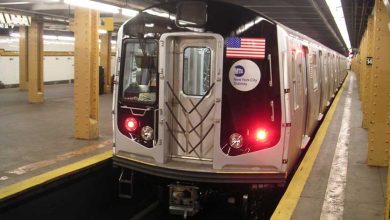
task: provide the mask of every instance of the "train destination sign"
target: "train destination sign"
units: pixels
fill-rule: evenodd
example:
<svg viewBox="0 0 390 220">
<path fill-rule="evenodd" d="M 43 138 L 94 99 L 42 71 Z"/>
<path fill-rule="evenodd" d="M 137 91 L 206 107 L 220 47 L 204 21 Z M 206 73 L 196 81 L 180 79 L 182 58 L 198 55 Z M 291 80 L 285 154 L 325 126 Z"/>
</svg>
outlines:
<svg viewBox="0 0 390 220">
<path fill-rule="evenodd" d="M 0 12 L 0 28 L 6 29 L 8 28 L 12 28 L 18 26 L 30 26 L 31 24 L 31 16 L 22 15 L 6 13 L 4 12 Z"/>
</svg>

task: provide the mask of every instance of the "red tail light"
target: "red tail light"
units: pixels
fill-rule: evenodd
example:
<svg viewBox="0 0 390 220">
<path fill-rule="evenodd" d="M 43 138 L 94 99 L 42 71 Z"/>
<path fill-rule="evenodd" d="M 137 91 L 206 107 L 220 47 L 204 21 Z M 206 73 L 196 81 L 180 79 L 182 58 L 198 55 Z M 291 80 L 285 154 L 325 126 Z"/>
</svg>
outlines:
<svg viewBox="0 0 390 220">
<path fill-rule="evenodd" d="M 139 126 L 139 124 L 136 118 L 132 117 L 130 117 L 126 119 L 125 122 L 125 126 L 128 131 L 131 132 L 136 131 Z"/>
<path fill-rule="evenodd" d="M 266 142 L 268 138 L 268 134 L 267 130 L 263 129 L 260 129 L 256 131 L 256 141 L 261 142 Z"/>
</svg>

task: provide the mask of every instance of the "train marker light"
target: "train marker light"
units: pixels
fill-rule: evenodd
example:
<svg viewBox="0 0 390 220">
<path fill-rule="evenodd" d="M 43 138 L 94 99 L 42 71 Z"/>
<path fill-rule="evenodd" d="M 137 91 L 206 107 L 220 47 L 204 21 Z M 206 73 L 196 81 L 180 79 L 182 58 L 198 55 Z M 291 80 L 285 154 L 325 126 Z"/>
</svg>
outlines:
<svg viewBox="0 0 390 220">
<path fill-rule="evenodd" d="M 135 131 L 138 127 L 138 123 L 137 119 L 133 117 L 130 117 L 126 119 L 125 122 L 125 126 L 128 131 L 131 132 Z"/>
<path fill-rule="evenodd" d="M 268 132 L 264 129 L 260 129 L 256 131 L 256 140 L 260 142 L 265 142 L 267 140 L 268 136 Z"/>
<path fill-rule="evenodd" d="M 229 145 L 234 148 L 237 149 L 241 148 L 243 144 L 243 137 L 242 135 L 237 133 L 233 133 L 229 138 Z"/>
</svg>

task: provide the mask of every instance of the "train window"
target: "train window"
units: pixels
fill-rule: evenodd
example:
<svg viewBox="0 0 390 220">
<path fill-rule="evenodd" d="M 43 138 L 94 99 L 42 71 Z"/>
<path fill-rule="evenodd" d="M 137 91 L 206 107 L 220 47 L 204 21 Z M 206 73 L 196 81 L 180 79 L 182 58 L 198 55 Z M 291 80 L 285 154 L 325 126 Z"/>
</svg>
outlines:
<svg viewBox="0 0 390 220">
<path fill-rule="evenodd" d="M 211 63 L 211 49 L 204 47 L 188 47 L 184 49 L 183 60 L 183 93 L 187 95 L 196 96 L 202 96 L 206 94 L 210 87 Z"/>
<path fill-rule="evenodd" d="M 296 54 L 293 52 L 291 55 L 291 66 L 292 74 L 293 92 L 293 104 L 294 110 L 298 109 L 299 108 L 298 101 L 298 96 L 297 91 L 298 93 L 297 86 L 297 80 L 296 71 L 297 67 L 296 60 Z"/>
<path fill-rule="evenodd" d="M 327 70 L 328 72 L 327 65 L 328 61 L 327 56 L 326 54 L 324 57 L 323 55 L 323 63 L 322 61 L 323 66 L 323 70 L 322 74 L 323 74 L 325 79 L 325 83 L 327 83 L 328 79 L 328 74 Z"/>
<path fill-rule="evenodd" d="M 318 72 L 317 65 L 317 56 L 316 54 L 312 54 L 310 68 L 312 73 L 313 79 L 313 89 L 316 90 L 318 89 L 318 75 L 317 70 Z"/>
<path fill-rule="evenodd" d="M 122 100 L 140 103 L 152 104 L 155 103 L 156 99 L 157 85 L 156 81 L 157 69 L 157 57 L 158 45 L 155 40 L 149 39 L 151 40 L 140 40 L 128 41 L 125 46 L 125 58 L 124 65 L 122 73 L 123 74 L 122 87 Z"/>
</svg>

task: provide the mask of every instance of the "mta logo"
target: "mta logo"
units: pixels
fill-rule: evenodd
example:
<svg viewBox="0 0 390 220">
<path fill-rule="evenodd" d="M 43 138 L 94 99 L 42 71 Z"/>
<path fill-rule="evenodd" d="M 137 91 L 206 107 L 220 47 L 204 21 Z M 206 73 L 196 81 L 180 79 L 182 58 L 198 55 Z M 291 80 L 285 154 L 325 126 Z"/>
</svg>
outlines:
<svg viewBox="0 0 390 220">
<path fill-rule="evenodd" d="M 236 77 L 241 77 L 245 74 L 245 70 L 243 66 L 241 65 L 236 65 L 235 68 L 236 73 L 235 74 Z"/>
</svg>

